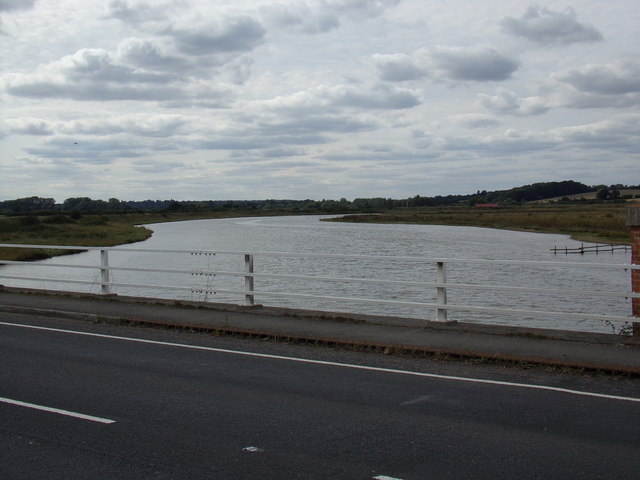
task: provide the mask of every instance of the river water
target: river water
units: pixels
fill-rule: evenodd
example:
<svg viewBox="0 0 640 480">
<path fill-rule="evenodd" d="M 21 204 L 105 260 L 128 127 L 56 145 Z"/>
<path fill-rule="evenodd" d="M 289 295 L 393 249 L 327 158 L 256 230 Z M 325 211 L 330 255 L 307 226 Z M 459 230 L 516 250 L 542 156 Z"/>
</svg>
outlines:
<svg viewBox="0 0 640 480">
<path fill-rule="evenodd" d="M 621 269 L 580 268 L 570 264 L 624 264 L 630 262 L 630 253 L 623 252 L 580 255 L 555 255 L 549 250 L 554 247 L 576 247 L 581 245 L 563 235 L 540 234 L 482 228 L 424 225 L 353 224 L 321 221 L 322 216 L 286 216 L 189 221 L 148 225 L 155 233 L 150 239 L 124 248 L 206 250 L 309 253 L 415 257 L 422 258 L 511 260 L 555 263 L 536 266 L 447 263 L 447 281 L 455 283 L 614 291 L 622 292 L 630 290 L 630 273 Z M 378 278 L 427 282 L 436 282 L 436 271 L 433 262 L 285 257 L 255 254 L 254 273 L 270 273 L 359 278 Z M 630 316 L 631 302 L 622 297 L 611 298 L 592 295 L 583 297 L 544 293 L 498 292 L 457 288 L 447 290 L 450 304 Z M 165 274 L 113 271 L 112 282 L 184 286 L 188 290 L 165 289 L 152 291 L 136 287 L 114 287 L 115 292 L 122 295 L 150 296 L 198 301 L 244 303 L 243 295 L 214 292 L 221 289 L 244 290 L 243 277 Z M 355 297 L 429 303 L 436 302 L 436 288 L 409 286 L 384 286 L 364 283 L 307 281 L 257 277 L 255 281 L 255 291 L 279 291 L 341 297 Z M 176 255 L 123 252 L 110 252 L 110 266 L 229 271 L 240 272 L 244 267 L 244 257 L 237 255 L 220 255 L 184 254 Z M 368 313 L 435 319 L 435 309 L 424 307 L 361 303 L 333 300 L 257 295 L 256 302 L 266 305 L 333 311 Z M 578 318 L 450 311 L 448 318 L 463 321 L 607 332 L 619 329 L 621 324 L 610 325 L 602 321 Z M 92 286 L 52 284 L 44 281 L 5 280 L 7 285 L 99 292 L 99 274 L 94 270 L 63 268 L 40 269 L 38 275 L 65 279 L 82 278 L 93 282 Z M 98 252 L 86 252 L 37 263 L 70 263 L 78 265 L 99 265 Z M 6 266 L 3 271 L 7 274 L 18 271 L 18 266 Z M 35 265 L 20 269 L 22 275 L 30 275 Z"/>
</svg>

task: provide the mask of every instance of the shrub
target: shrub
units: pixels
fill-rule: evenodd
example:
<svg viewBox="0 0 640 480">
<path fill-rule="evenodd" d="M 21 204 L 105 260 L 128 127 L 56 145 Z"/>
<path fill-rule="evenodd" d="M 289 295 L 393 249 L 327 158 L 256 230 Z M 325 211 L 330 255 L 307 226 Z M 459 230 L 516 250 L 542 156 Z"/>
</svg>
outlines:
<svg viewBox="0 0 640 480">
<path fill-rule="evenodd" d="M 63 215 L 53 215 L 55 216 L 48 217 L 43 220 L 43 223 L 50 224 L 66 224 L 75 223 L 75 221 L 71 218 L 67 216 Z"/>
</svg>

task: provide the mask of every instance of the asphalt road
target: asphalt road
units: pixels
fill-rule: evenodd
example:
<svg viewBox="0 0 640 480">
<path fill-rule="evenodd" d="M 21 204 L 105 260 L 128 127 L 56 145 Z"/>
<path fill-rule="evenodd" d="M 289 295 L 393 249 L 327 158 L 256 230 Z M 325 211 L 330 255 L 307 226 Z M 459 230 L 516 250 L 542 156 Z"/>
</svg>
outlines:
<svg viewBox="0 0 640 480">
<path fill-rule="evenodd" d="M 640 383 L 636 380 L 464 364 L 439 362 L 164 331 L 2 314 L 0 320 L 0 473 L 1 479 L 283 479 L 535 479 L 637 479 L 640 468 Z"/>
</svg>

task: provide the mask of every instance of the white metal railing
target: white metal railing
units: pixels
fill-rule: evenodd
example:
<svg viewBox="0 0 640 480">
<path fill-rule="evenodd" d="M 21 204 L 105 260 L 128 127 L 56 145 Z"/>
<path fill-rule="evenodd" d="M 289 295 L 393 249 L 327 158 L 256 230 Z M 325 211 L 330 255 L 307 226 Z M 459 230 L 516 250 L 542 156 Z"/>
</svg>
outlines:
<svg viewBox="0 0 640 480">
<path fill-rule="evenodd" d="M 595 313 L 568 312 L 472 305 L 456 305 L 448 302 L 448 291 L 452 289 L 500 291 L 564 295 L 613 297 L 621 299 L 640 298 L 640 293 L 625 291 L 580 290 L 563 288 L 530 287 L 509 285 L 487 285 L 472 283 L 452 283 L 447 281 L 447 264 L 487 265 L 491 266 L 506 265 L 523 267 L 541 266 L 580 267 L 629 271 L 640 269 L 640 265 L 499 260 L 425 258 L 402 256 L 350 255 L 273 252 L 254 252 L 163 249 L 11 244 L 0 244 L 0 247 L 86 251 L 98 251 L 100 255 L 100 265 L 78 265 L 53 261 L 38 263 L 23 261 L 0 261 L 0 265 L 36 265 L 47 268 L 61 268 L 89 269 L 99 272 L 99 282 L 83 280 L 65 279 L 37 276 L 9 275 L 0 268 L 0 278 L 21 280 L 99 285 L 101 293 L 106 295 L 114 293 L 114 288 L 135 288 L 164 289 L 204 294 L 230 294 L 244 297 L 245 304 L 253 306 L 256 297 L 275 297 L 320 299 L 341 302 L 351 302 L 435 308 L 437 321 L 447 322 L 449 311 L 461 311 L 503 314 L 525 314 L 535 316 L 577 317 L 608 322 L 624 322 L 635 321 L 636 317 Z M 372 278 L 368 277 L 339 277 L 285 273 L 255 272 L 254 259 L 258 257 L 297 257 L 307 259 L 332 259 L 362 261 L 409 262 L 435 265 L 435 282 L 422 281 Z M 406 286 L 435 289 L 435 303 L 431 302 L 330 295 L 305 292 L 257 290 L 254 283 L 258 279 L 285 279 L 303 282 L 338 282 Z M 194 256 L 213 256 L 220 255 L 239 256 L 238 270 L 227 270 L 139 267 L 110 265 L 110 254 L 128 253 L 188 254 Z M 198 275 L 208 277 L 224 276 L 244 278 L 244 288 L 214 288 L 206 286 L 198 287 L 144 283 L 126 283 L 113 281 L 112 271 Z"/>
</svg>

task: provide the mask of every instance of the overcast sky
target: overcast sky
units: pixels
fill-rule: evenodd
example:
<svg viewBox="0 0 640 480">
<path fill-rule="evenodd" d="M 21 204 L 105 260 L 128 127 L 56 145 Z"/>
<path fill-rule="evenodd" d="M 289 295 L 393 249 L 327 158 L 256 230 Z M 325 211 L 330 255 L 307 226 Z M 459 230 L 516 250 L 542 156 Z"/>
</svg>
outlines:
<svg viewBox="0 0 640 480">
<path fill-rule="evenodd" d="M 640 11 L 637 0 L 504 1 L 483 0 L 0 0 L 0 200 L 37 195 L 62 201 L 69 197 L 196 200 L 200 199 L 329 198 L 432 196 L 508 188 L 541 181 L 577 180 L 588 184 L 640 184 Z"/>
</svg>

